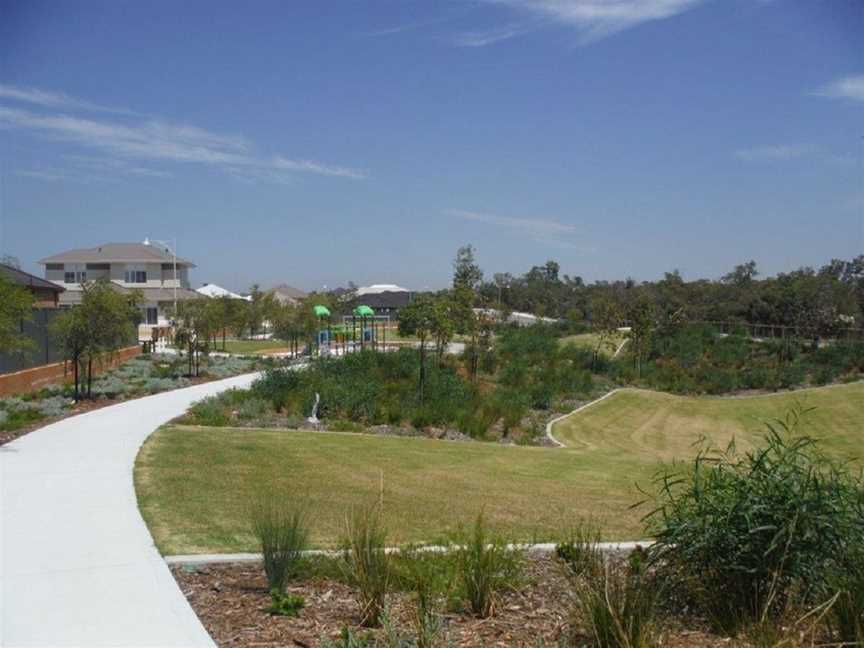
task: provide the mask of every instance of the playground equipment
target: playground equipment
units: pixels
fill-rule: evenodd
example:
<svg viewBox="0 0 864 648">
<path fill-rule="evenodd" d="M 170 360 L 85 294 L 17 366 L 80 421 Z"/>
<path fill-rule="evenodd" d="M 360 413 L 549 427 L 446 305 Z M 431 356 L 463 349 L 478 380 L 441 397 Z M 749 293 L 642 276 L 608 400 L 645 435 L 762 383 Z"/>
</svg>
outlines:
<svg viewBox="0 0 864 648">
<path fill-rule="evenodd" d="M 322 305 L 314 305 L 313 311 L 318 323 L 313 345 L 309 346 L 309 355 L 341 355 L 370 347 L 374 350 L 379 349 L 379 344 L 386 349 L 386 331 L 390 320 L 389 316 L 377 316 L 372 308 L 366 305 L 357 305 L 349 316 L 344 314 L 342 324 L 332 324 L 330 310 Z"/>
</svg>

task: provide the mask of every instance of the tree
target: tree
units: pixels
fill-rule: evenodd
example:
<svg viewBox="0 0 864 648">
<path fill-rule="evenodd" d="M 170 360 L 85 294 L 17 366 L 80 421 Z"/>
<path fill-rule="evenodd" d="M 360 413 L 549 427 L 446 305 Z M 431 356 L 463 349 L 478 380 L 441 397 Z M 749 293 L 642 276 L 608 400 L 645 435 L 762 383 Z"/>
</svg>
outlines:
<svg viewBox="0 0 864 648">
<path fill-rule="evenodd" d="M 426 343 L 435 326 L 436 314 L 436 306 L 434 300 L 427 296 L 420 296 L 401 310 L 399 316 L 399 334 L 403 336 L 416 336 L 419 340 L 420 369 L 418 383 L 418 396 L 421 406 L 424 398 L 424 389 L 426 377 Z"/>
<path fill-rule="evenodd" d="M 0 258 L 0 264 L 2 264 L 20 270 L 21 268 L 20 260 L 15 256 L 8 254 L 3 254 Z"/>
<path fill-rule="evenodd" d="M 739 287 L 748 286 L 759 274 L 756 263 L 753 259 L 745 263 L 737 265 L 731 272 L 722 277 L 723 282 Z"/>
<path fill-rule="evenodd" d="M 433 319 L 430 333 L 435 338 L 436 352 L 437 359 L 440 365 L 445 350 L 455 331 L 455 323 L 453 317 L 453 304 L 451 300 L 446 298 L 440 298 L 435 300 L 433 310 Z"/>
<path fill-rule="evenodd" d="M 623 320 L 623 313 L 618 303 L 607 297 L 600 297 L 592 306 L 592 328 L 597 340 L 592 356 L 592 370 L 596 370 L 600 353 L 604 347 L 614 351 L 614 339 Z"/>
<path fill-rule="evenodd" d="M 631 307 L 629 314 L 631 325 L 630 336 L 634 367 L 637 372 L 637 376 L 641 378 L 643 362 L 647 357 L 651 347 L 655 324 L 654 304 L 646 298 L 642 298 Z"/>
<path fill-rule="evenodd" d="M 0 352 L 6 354 L 21 353 L 35 349 L 35 344 L 31 339 L 22 333 L 22 322 L 32 318 L 32 308 L 34 301 L 32 293 L 25 288 L 17 285 L 0 273 Z"/>
<path fill-rule="evenodd" d="M 52 325 L 52 334 L 62 347 L 66 358 L 73 362 L 76 401 L 80 396 L 80 369 L 86 369 L 87 397 L 92 397 L 93 361 L 102 359 L 112 354 L 132 337 L 136 321 L 140 318 L 139 304 L 141 300 L 141 293 L 135 290 L 131 295 L 120 293 L 107 281 L 85 283 L 80 305 L 58 316 Z"/>
<path fill-rule="evenodd" d="M 483 273 L 479 266 L 475 261 L 475 253 L 473 245 L 469 244 L 458 249 L 453 264 L 454 269 L 453 286 L 455 290 L 467 290 L 473 293 L 477 289 L 483 278 Z"/>
<path fill-rule="evenodd" d="M 212 310 L 208 308 L 208 298 L 197 298 L 184 301 L 179 303 L 175 320 L 175 330 L 174 337 L 176 346 L 186 349 L 188 361 L 189 375 L 200 376 L 200 363 L 201 355 L 208 355 L 210 348 L 210 340 L 217 328 L 212 316 Z"/>
</svg>

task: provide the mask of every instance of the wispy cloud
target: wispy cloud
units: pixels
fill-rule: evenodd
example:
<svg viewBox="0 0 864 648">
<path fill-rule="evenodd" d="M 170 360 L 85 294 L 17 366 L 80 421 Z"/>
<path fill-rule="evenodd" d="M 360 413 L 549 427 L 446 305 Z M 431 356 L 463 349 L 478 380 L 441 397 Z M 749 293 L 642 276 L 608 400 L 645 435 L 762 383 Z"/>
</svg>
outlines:
<svg viewBox="0 0 864 648">
<path fill-rule="evenodd" d="M 817 90 L 814 94 L 820 96 L 858 101 L 864 102 L 864 75 L 854 75 L 838 79 L 828 84 Z"/>
<path fill-rule="evenodd" d="M 813 152 L 813 148 L 805 145 L 780 144 L 741 149 L 735 151 L 734 156 L 741 160 L 750 162 L 767 161 L 784 161 L 799 158 Z"/>
<path fill-rule="evenodd" d="M 453 43 L 459 47 L 482 47 L 515 37 L 528 32 L 530 28 L 524 25 L 517 24 L 484 30 L 470 31 L 457 34 L 453 39 Z"/>
<path fill-rule="evenodd" d="M 0 84 L 0 99 L 26 103 L 51 108 L 57 108 L 90 112 L 98 112 L 140 117 L 145 116 L 141 113 L 124 108 L 101 105 L 72 97 L 63 93 L 51 92 L 33 88 L 26 88 L 8 85 Z"/>
<path fill-rule="evenodd" d="M 506 27 L 497 29 L 497 38 L 482 38 L 482 32 L 474 32 L 473 46 L 487 45 L 520 35 L 526 31 L 547 24 L 557 24 L 575 29 L 581 44 L 593 42 L 647 22 L 669 18 L 691 9 L 706 0 L 482 0 L 487 3 L 508 7 L 518 12 L 539 19 L 544 22 L 521 28 Z M 471 43 L 472 32 L 456 36 L 454 42 L 458 45 L 467 39 Z"/>
<path fill-rule="evenodd" d="M 445 215 L 469 221 L 486 224 L 495 227 L 511 230 L 529 237 L 539 244 L 582 251 L 589 251 L 591 249 L 569 238 L 582 231 L 578 226 L 552 219 L 503 216 L 484 212 L 456 209 L 449 209 L 443 211 Z"/>
<path fill-rule="evenodd" d="M 132 120 L 129 124 L 55 112 L 50 114 L 0 104 L 0 128 L 25 130 L 47 139 L 70 142 L 89 149 L 101 150 L 113 159 L 181 162 L 208 165 L 224 169 L 247 168 L 247 177 L 253 177 L 257 173 L 262 180 L 272 177 L 274 172 L 299 172 L 347 178 L 363 178 L 366 174 L 356 169 L 305 159 L 291 159 L 281 155 L 266 156 L 256 152 L 252 143 L 242 135 L 215 133 L 195 126 L 174 124 L 153 120 Z M 131 164 L 115 164 L 116 169 L 130 174 L 153 175 L 154 170 Z M 67 96 L 41 93 L 47 97 Z M 48 107 L 47 100 L 40 105 Z"/>
</svg>

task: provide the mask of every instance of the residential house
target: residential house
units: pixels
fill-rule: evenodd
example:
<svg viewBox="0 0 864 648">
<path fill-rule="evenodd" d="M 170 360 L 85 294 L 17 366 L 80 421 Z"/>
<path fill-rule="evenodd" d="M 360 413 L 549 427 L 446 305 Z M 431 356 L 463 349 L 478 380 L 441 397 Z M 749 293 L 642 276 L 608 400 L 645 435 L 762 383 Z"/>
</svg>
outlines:
<svg viewBox="0 0 864 648">
<path fill-rule="evenodd" d="M 189 269 L 196 267 L 192 262 L 175 256 L 167 249 L 146 239 L 143 243 L 110 243 L 92 248 L 70 250 L 42 259 L 39 263 L 45 266 L 45 279 L 58 284 L 65 289 L 59 300 L 60 307 L 80 304 L 83 293 L 82 285 L 88 281 L 106 280 L 118 291 L 127 293 L 137 289 L 143 294 L 142 311 L 142 325 L 139 329 L 139 338 L 149 339 L 151 327 L 169 325 L 174 303 L 202 296 L 190 289 Z"/>
<path fill-rule="evenodd" d="M 388 316 L 394 319 L 398 318 L 399 310 L 409 304 L 412 299 L 412 293 L 407 289 L 394 284 L 375 284 L 370 286 L 362 287 L 357 290 L 352 301 L 354 305 L 367 305 L 374 311 L 376 316 Z"/>
<path fill-rule="evenodd" d="M 64 287 L 31 274 L 9 265 L 0 264 L 0 273 L 13 283 L 24 287 L 32 293 L 35 299 L 34 307 L 39 308 L 58 308 L 60 300 L 60 295 L 65 291 Z"/>
<path fill-rule="evenodd" d="M 267 294 L 271 294 L 277 302 L 283 305 L 296 305 L 306 298 L 307 294 L 301 290 L 286 284 L 281 284 L 267 291 Z"/>
</svg>

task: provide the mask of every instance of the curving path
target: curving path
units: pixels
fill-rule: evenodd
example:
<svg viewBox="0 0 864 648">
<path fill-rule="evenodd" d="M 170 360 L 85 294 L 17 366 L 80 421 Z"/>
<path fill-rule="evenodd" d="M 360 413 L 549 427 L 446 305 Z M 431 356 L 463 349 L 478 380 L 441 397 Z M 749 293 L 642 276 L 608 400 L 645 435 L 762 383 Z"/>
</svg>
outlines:
<svg viewBox="0 0 864 648">
<path fill-rule="evenodd" d="M 157 550 L 138 510 L 133 481 L 133 465 L 140 446 L 156 428 L 185 411 L 192 402 L 232 387 L 246 387 L 258 374 L 249 374 L 129 401 L 57 422 L 0 447 L 0 647 L 34 646 L 122 646 L 177 647 L 215 646 L 182 594 Z"/>
</svg>

